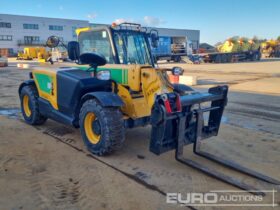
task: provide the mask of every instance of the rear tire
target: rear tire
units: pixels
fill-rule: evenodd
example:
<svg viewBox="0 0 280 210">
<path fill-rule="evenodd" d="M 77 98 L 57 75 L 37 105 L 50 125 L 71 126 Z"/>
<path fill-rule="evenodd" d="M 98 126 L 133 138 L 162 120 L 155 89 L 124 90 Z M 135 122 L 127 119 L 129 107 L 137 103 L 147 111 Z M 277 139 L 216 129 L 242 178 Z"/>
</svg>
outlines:
<svg viewBox="0 0 280 210">
<path fill-rule="evenodd" d="M 89 151 L 94 154 L 101 156 L 109 154 L 116 150 L 120 149 L 122 147 L 125 137 L 125 132 L 122 113 L 120 111 L 117 107 L 102 107 L 98 101 L 94 99 L 90 99 L 85 102 L 82 107 L 80 112 L 79 119 L 80 129 L 83 140 Z"/>
<path fill-rule="evenodd" d="M 45 123 L 47 119 L 47 118 L 40 114 L 39 110 L 38 99 L 38 93 L 36 87 L 30 85 L 28 86 L 24 86 L 21 91 L 20 93 L 21 109 L 23 117 L 26 122 L 31 125 L 41 125 Z"/>
</svg>

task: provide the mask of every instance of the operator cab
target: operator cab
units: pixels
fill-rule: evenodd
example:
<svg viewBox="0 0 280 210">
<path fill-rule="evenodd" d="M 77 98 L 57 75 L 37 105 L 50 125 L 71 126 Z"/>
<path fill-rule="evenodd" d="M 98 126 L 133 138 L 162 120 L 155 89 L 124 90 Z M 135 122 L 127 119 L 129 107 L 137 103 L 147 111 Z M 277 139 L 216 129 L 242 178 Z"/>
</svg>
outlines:
<svg viewBox="0 0 280 210">
<path fill-rule="evenodd" d="M 106 26 L 93 28 L 79 29 L 77 30 L 78 36 L 78 41 L 70 41 L 67 46 L 60 42 L 59 38 L 55 36 L 48 37 L 47 46 L 53 48 L 57 46 L 61 43 L 64 47 L 68 49 L 68 55 L 70 59 L 75 61 L 79 64 L 83 64 L 80 61 L 80 55 L 87 54 L 87 59 L 90 55 L 89 53 L 97 54 L 100 56 L 105 58 L 107 64 L 122 64 L 126 65 L 133 64 L 154 66 L 154 59 L 151 50 L 150 45 L 155 48 L 158 46 L 158 32 L 153 29 L 147 32 L 147 28 L 143 27 L 139 24 L 131 23 L 123 23 L 118 25 L 114 24 L 111 26 Z"/>
<path fill-rule="evenodd" d="M 128 23 L 122 23 L 124 24 L 110 26 L 98 27 L 94 28 L 84 31 L 82 30 L 78 32 L 78 42 L 69 42 L 68 48 L 71 52 L 68 53 L 73 55 L 73 48 L 76 50 L 76 54 L 91 53 L 96 53 L 101 54 L 105 57 L 107 64 L 130 64 L 147 65 L 154 66 L 154 62 L 150 47 L 150 40 L 153 47 L 158 40 L 157 31 L 153 30 L 147 33 L 147 29 L 142 27 L 138 24 Z M 71 47 L 78 45 L 79 49 L 76 49 L 78 47 Z"/>
</svg>

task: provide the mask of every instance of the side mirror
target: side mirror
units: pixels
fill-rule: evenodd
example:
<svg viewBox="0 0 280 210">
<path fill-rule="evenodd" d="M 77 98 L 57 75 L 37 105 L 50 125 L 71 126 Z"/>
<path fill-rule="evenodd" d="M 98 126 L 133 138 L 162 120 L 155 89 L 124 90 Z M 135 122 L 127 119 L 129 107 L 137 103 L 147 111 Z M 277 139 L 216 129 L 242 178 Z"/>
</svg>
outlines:
<svg viewBox="0 0 280 210">
<path fill-rule="evenodd" d="M 54 48 L 58 46 L 60 42 L 60 39 L 56 36 L 51 36 L 47 39 L 46 46 L 50 48 Z"/>
<path fill-rule="evenodd" d="M 159 43 L 158 31 L 153 29 L 152 29 L 150 33 L 151 40 L 151 44 L 153 48 L 157 48 Z"/>
<path fill-rule="evenodd" d="M 184 70 L 180 67 L 173 67 L 172 70 L 172 74 L 176 76 L 183 75 Z"/>
<path fill-rule="evenodd" d="M 68 44 L 67 51 L 68 49 L 68 55 L 69 59 L 73 60 L 74 61 L 78 60 L 80 55 L 80 52 L 79 43 L 75 41 L 70 41 Z"/>
</svg>

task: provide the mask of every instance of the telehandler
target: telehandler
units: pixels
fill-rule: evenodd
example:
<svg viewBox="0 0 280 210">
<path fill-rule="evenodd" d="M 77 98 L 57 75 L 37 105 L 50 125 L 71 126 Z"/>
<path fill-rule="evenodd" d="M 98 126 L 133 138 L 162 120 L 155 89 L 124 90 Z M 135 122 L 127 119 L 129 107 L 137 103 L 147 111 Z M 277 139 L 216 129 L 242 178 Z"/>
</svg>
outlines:
<svg viewBox="0 0 280 210">
<path fill-rule="evenodd" d="M 207 93 L 200 93 L 185 85 L 179 84 L 171 84 L 168 78 L 168 72 L 174 75 L 179 75 L 183 73 L 182 69 L 178 67 L 167 69 L 157 68 L 151 53 L 150 43 L 156 48 L 158 41 L 158 34 L 156 30 L 149 31 L 138 24 L 128 23 L 118 25 L 81 29 L 77 31 L 78 41 L 69 42 L 67 47 L 69 58 L 77 63 L 70 67 L 54 68 L 36 68 L 30 74 L 30 79 L 22 83 L 19 88 L 19 93 L 23 117 L 28 124 L 35 125 L 41 125 L 49 118 L 59 122 L 79 128 L 84 142 L 90 152 L 100 156 L 109 154 L 123 146 L 125 135 L 125 129 L 151 124 L 151 130 L 150 151 L 158 155 L 175 149 L 176 160 L 201 171 L 220 180 L 245 190 L 249 191 L 255 188 L 191 160 L 183 157 L 183 145 L 193 144 L 194 153 L 201 156 L 268 182 L 279 183 L 278 181 L 229 161 L 198 150 L 201 140 L 218 135 L 222 115 L 227 102 L 228 86 L 219 86 L 210 88 Z M 57 47 L 60 43 L 59 37 L 51 36 L 47 42 L 47 46 L 51 48 Z M 204 118 L 205 113 L 209 113 L 208 119 Z M 205 107 L 205 102 L 210 105 Z"/>
</svg>

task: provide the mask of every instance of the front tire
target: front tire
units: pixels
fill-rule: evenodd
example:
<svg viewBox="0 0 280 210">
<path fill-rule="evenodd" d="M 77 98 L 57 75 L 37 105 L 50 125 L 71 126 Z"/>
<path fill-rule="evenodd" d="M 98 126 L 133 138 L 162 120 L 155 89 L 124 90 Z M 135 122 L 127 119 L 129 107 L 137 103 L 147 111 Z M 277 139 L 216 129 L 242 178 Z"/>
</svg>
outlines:
<svg viewBox="0 0 280 210">
<path fill-rule="evenodd" d="M 90 152 L 97 155 L 101 156 L 109 154 L 116 150 L 121 148 L 125 138 L 124 124 L 123 123 L 122 114 L 118 108 L 114 107 L 102 107 L 98 101 L 94 99 L 90 99 L 85 102 L 82 107 L 80 112 L 79 121 L 81 134 L 84 142 Z"/>
<path fill-rule="evenodd" d="M 45 123 L 47 119 L 47 118 L 40 114 L 39 109 L 38 100 L 38 93 L 35 87 L 30 85 L 28 86 L 24 86 L 21 91 L 20 93 L 21 109 L 24 119 L 28 124 L 33 125 L 41 125 Z"/>
</svg>

